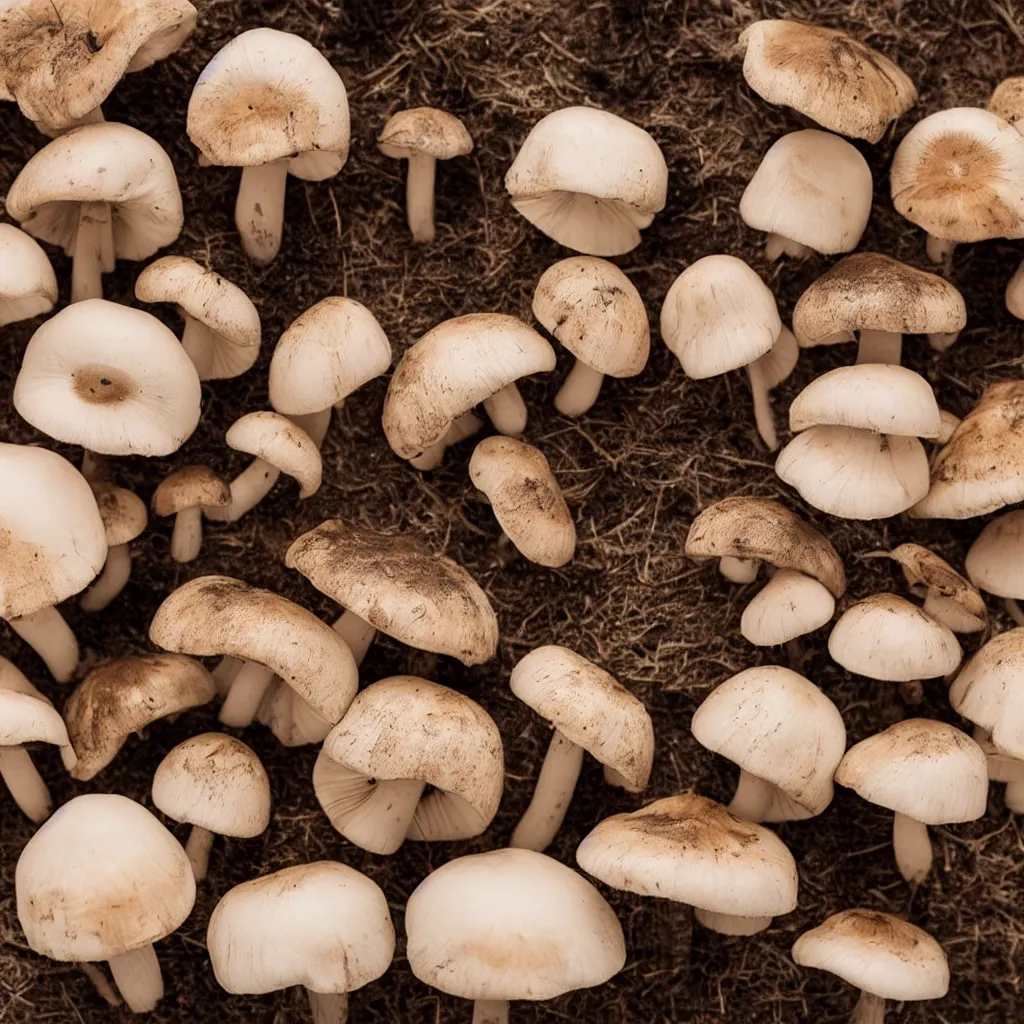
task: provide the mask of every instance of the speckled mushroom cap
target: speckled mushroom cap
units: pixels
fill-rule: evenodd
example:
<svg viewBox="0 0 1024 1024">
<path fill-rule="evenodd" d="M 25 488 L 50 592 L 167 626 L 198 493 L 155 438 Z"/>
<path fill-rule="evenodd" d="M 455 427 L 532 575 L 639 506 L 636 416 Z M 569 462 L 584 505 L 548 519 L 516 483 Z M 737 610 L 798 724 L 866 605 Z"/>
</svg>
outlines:
<svg viewBox="0 0 1024 1024">
<path fill-rule="evenodd" d="M 615 815 L 600 822 L 583 840 L 575 854 L 582 869 L 612 887 L 645 896 L 661 897 L 716 913 L 749 917 L 772 917 L 793 911 L 797 904 L 798 875 L 793 856 L 773 831 L 733 816 L 724 806 L 690 792 L 658 800 L 636 811 Z"/>
<path fill-rule="evenodd" d="M 613 769 L 627 781 L 632 791 L 639 792 L 646 788 L 652 767 L 654 748 L 653 726 L 647 708 L 610 674 L 571 650 L 556 644 L 535 649 L 521 659 L 512 670 L 510 686 L 516 696 L 558 729 L 565 737 L 587 751 L 603 764 Z"/>
<path fill-rule="evenodd" d="M 104 526 L 108 547 L 126 544 L 135 539 L 145 530 L 148 520 L 146 505 L 139 497 L 129 490 L 104 482 L 95 482 L 91 485 Z"/>
<path fill-rule="evenodd" d="M 50 312 L 57 301 L 58 288 L 55 274 L 46 253 L 29 234 L 12 225 L 0 223 L 0 327 Z"/>
<path fill-rule="evenodd" d="M 169 516 L 191 507 L 202 506 L 223 507 L 231 503 L 230 486 L 209 467 L 198 465 L 188 465 L 173 471 L 157 486 L 152 498 L 152 510 L 158 516 Z"/>
<path fill-rule="evenodd" d="M 389 158 L 400 159 L 421 153 L 439 160 L 445 160 L 469 154 L 473 148 L 473 140 L 462 121 L 453 115 L 437 108 L 427 107 L 418 107 L 400 111 L 390 117 L 377 140 L 379 150 Z"/>
<path fill-rule="evenodd" d="M 322 482 L 322 457 L 317 445 L 305 430 L 291 420 L 275 412 L 258 411 L 243 415 L 232 424 L 225 435 L 225 440 L 231 448 L 255 456 L 296 480 L 300 486 L 299 499 L 306 499 L 318 491 Z"/>
<path fill-rule="evenodd" d="M 498 621 L 486 595 L 463 568 L 447 557 L 432 555 L 408 537 L 389 535 L 339 520 L 329 520 L 299 537 L 287 550 L 285 566 L 298 570 L 319 590 L 344 607 L 356 613 L 375 628 L 412 647 L 454 657 L 468 665 L 480 664 L 495 656 L 498 640 Z"/>
<path fill-rule="evenodd" d="M 696 517 L 687 535 L 685 553 L 692 558 L 730 557 L 765 561 L 778 568 L 795 570 L 820 582 L 837 599 L 846 591 L 846 578 L 842 563 L 833 546 L 820 532 L 776 500 L 735 495 L 710 505 Z"/>
<path fill-rule="evenodd" d="M 987 104 L 987 109 L 1008 123 L 1015 126 L 1024 116 L 1024 77 L 1018 76 L 1012 76 L 1005 79 L 996 86 L 991 95 Z"/>
<path fill-rule="evenodd" d="M 975 540 L 968 552 L 965 565 L 970 581 L 982 590 L 1000 597 L 1017 599 L 1024 595 L 1024 510 L 1017 510 L 1000 515 L 988 523 Z"/>
<path fill-rule="evenodd" d="M 943 559 L 927 548 L 917 544 L 908 542 L 900 545 L 888 553 L 888 557 L 899 564 L 909 587 L 925 587 L 930 596 L 935 595 L 955 605 L 963 617 L 963 627 L 970 627 L 971 631 L 984 628 L 988 618 L 986 605 L 978 590 Z M 957 632 L 970 630 L 958 627 Z M 969 572 L 970 553 L 967 562 Z"/>
<path fill-rule="evenodd" d="M 70 773 L 77 763 L 77 756 L 70 742 L 64 720 L 44 696 L 0 685 L 0 747 L 19 746 L 26 743 L 43 742 L 55 745 L 59 748 L 64 766 Z"/>
<path fill-rule="evenodd" d="M 893 62 L 873 48 L 838 30 L 793 20 L 759 20 L 748 26 L 740 35 L 740 44 L 745 50 L 743 71 L 746 81 L 756 93 L 770 103 L 793 108 L 824 127 L 839 134 L 879 142 L 889 124 L 909 109 L 917 99 L 917 91 L 911 79 Z"/>
</svg>

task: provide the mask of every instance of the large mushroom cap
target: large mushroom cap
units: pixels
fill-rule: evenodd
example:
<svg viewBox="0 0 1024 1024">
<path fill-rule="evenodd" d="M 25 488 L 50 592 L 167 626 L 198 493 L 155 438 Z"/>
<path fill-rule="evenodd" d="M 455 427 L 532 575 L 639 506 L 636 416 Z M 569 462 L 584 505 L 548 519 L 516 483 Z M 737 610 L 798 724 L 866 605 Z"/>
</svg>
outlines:
<svg viewBox="0 0 1024 1024">
<path fill-rule="evenodd" d="M 892 60 L 842 31 L 792 20 L 759 20 L 748 26 L 740 35 L 740 44 L 745 50 L 743 71 L 746 81 L 756 93 L 770 103 L 791 107 L 824 127 L 840 134 L 878 143 L 889 124 L 914 105 L 918 94 L 913 82 Z"/>
<path fill-rule="evenodd" d="M 58 290 L 55 274 L 46 254 L 30 235 L 9 224 L 0 224 L 0 327 L 49 312 L 57 302 Z"/>
<path fill-rule="evenodd" d="M 461 120 L 446 111 L 430 107 L 418 107 L 399 111 L 388 119 L 378 139 L 378 147 L 383 154 L 394 159 L 403 159 L 418 154 L 424 154 L 438 160 L 445 160 L 469 154 L 473 148 L 473 139 Z"/>
<path fill-rule="evenodd" d="M 300 426 L 284 416 L 271 411 L 258 411 L 243 415 L 232 424 L 225 435 L 225 441 L 233 449 L 255 456 L 280 471 L 294 478 L 300 485 L 299 499 L 309 498 L 319 490 L 322 482 L 322 457 L 316 442 Z"/>
<path fill-rule="evenodd" d="M 612 909 L 587 879 L 549 857 L 529 850 L 503 849 L 451 860 L 425 878 L 408 899 L 405 919 L 410 967 L 417 978 L 440 991 L 472 1000 L 545 1000 L 576 989 L 602 984 L 624 967 L 625 937 Z"/>
<path fill-rule="evenodd" d="M 440 323 L 407 349 L 390 380 L 383 412 L 383 428 L 392 449 L 402 458 L 412 459 L 442 439 L 454 420 L 520 377 L 553 370 L 557 362 L 553 348 L 542 336 L 515 317 L 492 312 L 455 317 Z"/>
<path fill-rule="evenodd" d="M 955 632 L 974 632 L 984 628 L 988 619 L 987 607 L 978 590 L 943 559 L 927 548 L 914 543 L 903 543 L 888 553 L 888 557 L 900 565 L 908 585 L 912 588 L 921 588 L 925 591 L 926 609 L 936 601 L 948 619 L 946 623 Z M 969 572 L 970 558 L 969 552 L 967 562 Z"/>
<path fill-rule="evenodd" d="M 408 537 L 387 535 L 339 520 L 329 520 L 298 538 L 287 551 L 285 565 L 298 570 L 322 592 L 347 609 L 354 612 L 377 629 L 412 647 L 458 658 L 466 665 L 481 664 L 495 655 L 498 641 L 498 622 L 487 596 L 463 568 L 447 557 L 431 555 Z"/>
<path fill-rule="evenodd" d="M 1024 510 L 1015 510 L 997 517 L 987 524 L 969 549 L 965 565 L 970 580 L 980 589 L 1000 597 L 1015 599 L 1024 597 L 1024 520 Z"/>
<path fill-rule="evenodd" d="M 195 880 L 185 851 L 171 833 L 142 805 L 114 793 L 77 796 L 62 806 L 40 827 L 19 856 L 15 876 L 18 917 L 32 950 L 59 961 L 104 961 L 160 940 L 175 930 L 190 915 L 195 899 Z"/>
</svg>

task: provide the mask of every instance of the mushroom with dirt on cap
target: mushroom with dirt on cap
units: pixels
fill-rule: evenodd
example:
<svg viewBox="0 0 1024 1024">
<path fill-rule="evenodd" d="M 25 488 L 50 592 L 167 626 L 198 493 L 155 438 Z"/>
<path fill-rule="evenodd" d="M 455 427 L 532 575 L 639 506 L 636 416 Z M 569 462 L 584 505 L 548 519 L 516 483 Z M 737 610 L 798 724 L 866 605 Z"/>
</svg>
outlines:
<svg viewBox="0 0 1024 1024">
<path fill-rule="evenodd" d="M 152 498 L 152 510 L 156 516 L 175 516 L 170 546 L 171 558 L 180 563 L 189 563 L 199 556 L 203 540 L 203 528 L 202 521 L 204 508 L 222 508 L 231 504 L 232 496 L 229 484 L 208 467 L 200 465 L 188 465 L 173 471 L 157 486 Z"/>
<path fill-rule="evenodd" d="M 0 224 L 0 327 L 50 312 L 58 299 L 58 286 L 54 272 L 46 253 L 30 235 L 9 224 Z"/>
<path fill-rule="evenodd" d="M 122 591 L 130 578 L 132 565 L 130 543 L 142 534 L 149 522 L 145 503 L 129 490 L 107 483 L 95 482 L 91 484 L 104 525 L 108 547 L 106 561 L 102 572 L 79 602 L 81 608 L 88 612 L 98 612 L 107 607 Z"/>
<path fill-rule="evenodd" d="M 965 565 L 970 580 L 980 589 L 1002 598 L 1007 612 L 1018 626 L 1024 626 L 1024 615 L 1018 602 L 1024 595 L 1024 511 L 1016 510 L 996 517 L 986 525 L 969 549 Z"/>
</svg>

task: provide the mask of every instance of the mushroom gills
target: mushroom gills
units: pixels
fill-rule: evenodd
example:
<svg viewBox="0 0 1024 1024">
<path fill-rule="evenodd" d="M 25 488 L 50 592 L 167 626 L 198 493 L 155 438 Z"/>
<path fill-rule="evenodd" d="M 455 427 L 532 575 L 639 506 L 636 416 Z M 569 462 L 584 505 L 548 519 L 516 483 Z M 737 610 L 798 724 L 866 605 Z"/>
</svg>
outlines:
<svg viewBox="0 0 1024 1024">
<path fill-rule="evenodd" d="M 765 250 L 765 255 L 768 260 L 774 261 L 785 255 L 795 259 L 805 259 L 811 255 L 814 250 L 807 246 L 783 235 L 771 232 L 766 235 Z"/>
<path fill-rule="evenodd" d="M 907 882 L 916 883 L 922 882 L 930 872 L 933 859 L 933 852 L 926 825 L 896 811 L 893 823 L 893 845 L 896 862 L 902 876 Z"/>
<path fill-rule="evenodd" d="M 640 244 L 640 229 L 648 227 L 653 219 L 653 214 L 645 214 L 618 199 L 604 199 L 588 194 L 562 190 L 556 190 L 535 196 L 513 199 L 512 204 L 517 211 L 546 234 L 568 248 L 586 254 L 606 257 L 625 254 Z"/>
<path fill-rule="evenodd" d="M 509 843 L 510 847 L 542 852 L 549 846 L 563 823 L 582 768 L 584 750 L 555 729 L 542 765 L 530 805 L 515 829 Z"/>
</svg>

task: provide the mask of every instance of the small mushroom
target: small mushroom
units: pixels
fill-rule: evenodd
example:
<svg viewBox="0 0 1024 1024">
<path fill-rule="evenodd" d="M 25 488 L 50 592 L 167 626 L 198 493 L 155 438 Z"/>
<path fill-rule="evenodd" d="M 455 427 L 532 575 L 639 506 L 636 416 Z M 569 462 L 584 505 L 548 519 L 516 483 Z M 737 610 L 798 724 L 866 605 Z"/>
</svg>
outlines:
<svg viewBox="0 0 1024 1024">
<path fill-rule="evenodd" d="M 1005 79 L 996 86 L 991 95 L 985 108 L 1015 127 L 1024 115 L 1024 77 L 1012 76 Z"/>
<path fill-rule="evenodd" d="M 606 671 L 565 647 L 550 645 L 534 649 L 515 665 L 510 678 L 511 691 L 555 728 L 536 783 L 532 802 L 513 832 L 510 847 L 542 851 L 550 845 L 566 816 L 582 767 L 584 752 L 588 752 L 605 766 L 605 781 L 634 793 L 642 792 L 648 784 L 654 753 L 654 728 L 645 706 Z"/>
<path fill-rule="evenodd" d="M 416 243 L 431 243 L 435 238 L 434 207 L 436 161 L 468 155 L 473 150 L 473 140 L 462 121 L 453 115 L 433 107 L 419 107 L 400 111 L 388 120 L 378 139 L 378 149 L 388 158 L 408 160 L 406 199 L 408 224 Z"/>
<path fill-rule="evenodd" d="M 0 224 L 0 327 L 50 312 L 58 299 L 58 287 L 54 272 L 46 253 L 30 235 L 9 224 Z"/>
<path fill-rule="evenodd" d="M 1018 626 L 1024 626 L 1024 615 L 1017 600 L 1024 597 L 1024 511 L 1018 510 L 998 516 L 986 525 L 968 551 L 965 566 L 971 582 L 980 589 L 1002 598 L 1007 612 Z"/>
<path fill-rule="evenodd" d="M 905 543 L 889 552 L 880 552 L 900 565 L 907 583 L 917 596 L 924 597 L 923 611 L 955 633 L 980 632 L 988 626 L 988 614 L 984 601 L 976 589 L 946 562 L 929 549 L 915 543 Z M 966 563 L 970 566 L 970 554 Z"/>
<path fill-rule="evenodd" d="M 122 591 L 130 578 L 132 565 L 130 545 L 146 528 L 148 517 L 145 503 L 132 492 L 112 484 L 96 482 L 91 484 L 104 526 L 108 548 L 106 561 L 102 572 L 79 602 L 81 608 L 88 612 L 98 612 L 107 607 Z"/>
<path fill-rule="evenodd" d="M 357 695 L 340 723 L 328 734 L 314 769 L 313 782 L 317 798 L 335 829 L 356 846 L 377 854 L 394 854 L 406 840 L 447 841 L 468 839 L 483 834 L 497 812 L 504 783 L 503 747 L 497 726 L 483 708 L 460 693 L 418 677 L 397 675 L 369 685 Z"/>
<path fill-rule="evenodd" d="M 231 504 L 232 498 L 230 486 L 210 468 L 200 465 L 188 465 L 173 471 L 157 486 L 152 498 L 152 510 L 157 517 L 175 516 L 170 547 L 171 558 L 180 563 L 188 563 L 198 557 L 202 546 L 203 536 L 202 516 L 204 508 L 223 508 Z"/>
</svg>

